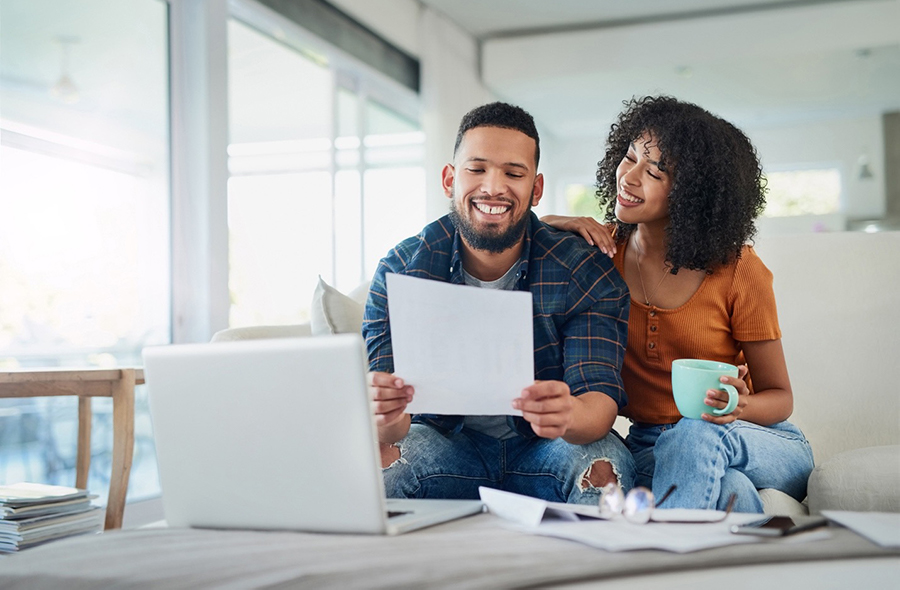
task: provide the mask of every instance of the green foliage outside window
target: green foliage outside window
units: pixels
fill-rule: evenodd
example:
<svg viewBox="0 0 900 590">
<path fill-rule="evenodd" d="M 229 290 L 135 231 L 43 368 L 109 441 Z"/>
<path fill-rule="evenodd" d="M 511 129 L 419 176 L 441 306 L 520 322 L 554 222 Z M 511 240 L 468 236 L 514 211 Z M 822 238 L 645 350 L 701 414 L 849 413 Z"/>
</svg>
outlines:
<svg viewBox="0 0 900 590">
<path fill-rule="evenodd" d="M 769 173 L 765 176 L 768 184 L 767 204 L 763 215 L 769 217 L 781 217 L 801 215 L 818 215 L 838 212 L 839 208 L 841 187 L 841 179 L 839 169 L 820 169 L 818 170 L 801 170 Z"/>
<path fill-rule="evenodd" d="M 568 214 L 576 216 L 592 216 L 599 220 L 602 216 L 595 193 L 595 188 L 590 185 L 574 184 L 566 185 L 565 194 Z"/>
</svg>

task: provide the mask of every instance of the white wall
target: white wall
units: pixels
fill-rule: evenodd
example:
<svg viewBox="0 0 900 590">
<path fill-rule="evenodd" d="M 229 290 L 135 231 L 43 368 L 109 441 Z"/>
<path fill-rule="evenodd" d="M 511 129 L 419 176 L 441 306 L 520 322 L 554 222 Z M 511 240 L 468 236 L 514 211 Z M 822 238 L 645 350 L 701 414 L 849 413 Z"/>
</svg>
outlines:
<svg viewBox="0 0 900 590">
<path fill-rule="evenodd" d="M 753 129 L 744 129 L 757 148 L 765 169 L 770 170 L 824 166 L 839 166 L 842 177 L 842 195 L 841 210 L 847 217 L 861 219 L 882 217 L 885 211 L 884 141 L 881 116 L 844 119 L 834 119 L 812 123 Z M 866 180 L 859 180 L 857 167 L 859 158 L 864 152 L 867 156 L 874 177 Z"/>
<path fill-rule="evenodd" d="M 475 40 L 444 16 L 430 9 L 423 9 L 420 14 L 419 28 L 420 42 L 422 121 L 425 134 L 426 204 L 426 216 L 430 220 L 440 217 L 448 211 L 449 203 L 442 190 L 440 180 L 440 171 L 445 164 L 451 161 L 457 131 L 461 117 L 472 108 L 490 101 L 492 97 L 481 82 L 478 66 L 478 48 Z"/>
<path fill-rule="evenodd" d="M 896 74 L 900 43 L 900 0 L 861 0 L 852 2 L 804 3 L 772 10 L 683 19 L 488 39 L 482 45 L 482 72 L 486 85 L 501 96 L 511 97 L 531 109 L 558 137 L 575 137 L 605 126 L 618 113 L 625 98 L 665 92 L 701 105 L 741 125 L 757 121 L 780 122 L 868 114 L 900 108 L 900 81 Z"/>
<path fill-rule="evenodd" d="M 581 76 L 625 66 L 631 69 L 652 67 L 661 62 L 698 64 L 726 60 L 741 60 L 750 57 L 760 60 L 778 60 L 785 51 L 793 53 L 799 50 L 810 53 L 831 51 L 837 48 L 849 49 L 898 42 L 898 28 L 895 19 L 899 8 L 895 0 L 863 0 L 854 2 L 842 2 L 812 7 L 794 7 L 777 10 L 611 27 L 497 38 L 486 41 L 484 49 L 484 72 L 486 80 L 499 84 L 509 81 L 535 81 L 529 71 L 554 77 Z M 509 66 L 526 62 L 530 68 Z M 831 31 L 832 35 L 822 35 L 822 31 Z M 870 18 L 877 12 L 882 18 Z"/>
</svg>

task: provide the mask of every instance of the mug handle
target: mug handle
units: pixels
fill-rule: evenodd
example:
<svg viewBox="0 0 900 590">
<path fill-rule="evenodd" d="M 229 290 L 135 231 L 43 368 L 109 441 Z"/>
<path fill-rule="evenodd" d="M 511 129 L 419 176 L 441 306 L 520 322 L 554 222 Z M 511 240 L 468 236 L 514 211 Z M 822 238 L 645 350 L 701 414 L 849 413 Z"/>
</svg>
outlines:
<svg viewBox="0 0 900 590">
<path fill-rule="evenodd" d="M 710 413 L 716 416 L 723 416 L 732 413 L 737 406 L 738 402 L 739 396 L 735 387 L 729 384 L 720 383 L 718 388 L 728 392 L 729 400 L 727 406 L 721 409 L 713 409 Z"/>
</svg>

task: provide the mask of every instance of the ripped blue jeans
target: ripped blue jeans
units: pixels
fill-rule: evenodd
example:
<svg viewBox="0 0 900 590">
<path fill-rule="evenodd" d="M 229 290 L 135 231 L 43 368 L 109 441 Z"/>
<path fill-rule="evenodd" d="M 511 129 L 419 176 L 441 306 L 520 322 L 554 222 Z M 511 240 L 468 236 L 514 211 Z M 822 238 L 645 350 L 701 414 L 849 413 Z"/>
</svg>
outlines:
<svg viewBox="0 0 900 590">
<path fill-rule="evenodd" d="M 401 457 L 382 472 L 387 496 L 397 498 L 479 499 L 478 487 L 483 486 L 509 491 L 550 501 L 587 504 L 598 504 L 599 489 L 583 483 L 595 461 L 608 461 L 625 491 L 633 487 L 634 467 L 632 456 L 619 436 L 613 432 L 596 442 L 584 445 L 573 445 L 561 439 L 529 438 L 519 435 L 503 440 L 495 438 L 466 427 L 445 435 L 428 425 L 413 423 L 406 437 L 397 443 Z"/>
</svg>

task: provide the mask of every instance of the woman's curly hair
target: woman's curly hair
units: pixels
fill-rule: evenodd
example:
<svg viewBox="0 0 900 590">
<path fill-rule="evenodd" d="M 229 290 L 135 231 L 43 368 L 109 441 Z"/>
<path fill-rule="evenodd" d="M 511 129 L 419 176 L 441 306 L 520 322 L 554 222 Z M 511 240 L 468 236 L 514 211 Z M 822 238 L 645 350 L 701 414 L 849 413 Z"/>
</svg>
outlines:
<svg viewBox="0 0 900 590">
<path fill-rule="evenodd" d="M 615 215 L 617 192 L 616 170 L 632 142 L 648 132 L 661 152 L 661 164 L 672 177 L 672 187 L 668 199 L 670 220 L 666 230 L 668 247 L 667 260 L 675 274 L 680 268 L 712 272 L 717 265 L 729 263 L 739 257 L 742 248 L 756 233 L 754 220 L 764 209 L 766 188 L 756 150 L 744 133 L 728 122 L 695 105 L 667 96 L 656 96 L 630 100 L 611 128 L 604 158 L 597 164 L 597 195 L 607 223 L 616 225 L 616 239 L 621 242 L 626 241 L 637 226 L 620 222 Z"/>
</svg>

